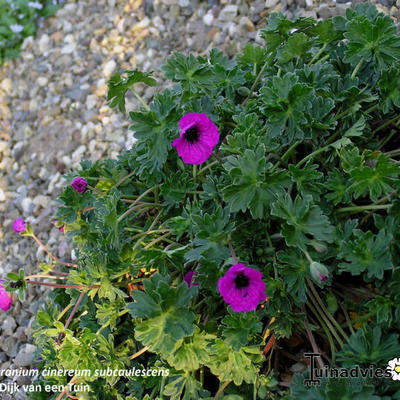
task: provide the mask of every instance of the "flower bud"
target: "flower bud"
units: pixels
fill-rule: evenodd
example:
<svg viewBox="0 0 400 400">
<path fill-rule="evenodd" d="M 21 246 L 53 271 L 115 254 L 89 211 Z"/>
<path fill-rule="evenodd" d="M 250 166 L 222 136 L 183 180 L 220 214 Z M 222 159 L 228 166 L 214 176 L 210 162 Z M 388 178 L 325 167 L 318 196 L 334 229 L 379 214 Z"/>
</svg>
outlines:
<svg viewBox="0 0 400 400">
<path fill-rule="evenodd" d="M 87 183 L 85 179 L 81 177 L 77 177 L 75 178 L 74 178 L 71 184 L 72 188 L 80 194 L 81 194 L 86 191 Z"/>
<path fill-rule="evenodd" d="M 14 231 L 14 232 L 18 233 L 22 233 L 26 231 L 27 230 L 26 225 L 23 219 L 21 218 L 17 218 L 13 223 L 12 227 Z"/>
<path fill-rule="evenodd" d="M 242 86 L 238 88 L 237 89 L 237 93 L 241 96 L 245 97 L 249 96 L 250 92 L 249 88 Z"/>
<path fill-rule="evenodd" d="M 329 272 L 325 265 L 322 264 L 314 261 L 310 263 L 310 272 L 312 277 L 317 283 L 321 283 L 329 278 Z"/>
</svg>

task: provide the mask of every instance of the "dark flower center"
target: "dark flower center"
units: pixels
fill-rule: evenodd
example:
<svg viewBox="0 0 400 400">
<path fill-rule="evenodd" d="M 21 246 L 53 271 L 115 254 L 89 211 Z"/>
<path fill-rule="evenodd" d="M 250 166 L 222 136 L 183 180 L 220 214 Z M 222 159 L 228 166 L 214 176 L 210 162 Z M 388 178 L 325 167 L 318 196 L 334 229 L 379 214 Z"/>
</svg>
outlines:
<svg viewBox="0 0 400 400">
<path fill-rule="evenodd" d="M 184 135 L 183 135 L 186 140 L 190 143 L 192 144 L 197 142 L 199 139 L 199 131 L 197 126 L 196 125 L 192 127 L 185 131 Z"/>
<path fill-rule="evenodd" d="M 248 277 L 241 273 L 237 275 L 234 281 L 236 288 L 239 289 L 247 287 L 249 285 L 249 281 Z"/>
</svg>

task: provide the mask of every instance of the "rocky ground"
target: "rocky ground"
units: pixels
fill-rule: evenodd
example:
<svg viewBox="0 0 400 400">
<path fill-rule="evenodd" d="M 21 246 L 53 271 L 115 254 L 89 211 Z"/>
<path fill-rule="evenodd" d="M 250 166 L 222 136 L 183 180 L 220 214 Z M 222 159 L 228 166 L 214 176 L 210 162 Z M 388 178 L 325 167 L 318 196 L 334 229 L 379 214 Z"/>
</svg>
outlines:
<svg viewBox="0 0 400 400">
<path fill-rule="evenodd" d="M 306 16 L 324 18 L 343 14 L 352 2 L 341 1 L 322 3 L 311 0 L 202 1 L 176 0 L 89 0 L 85 1 L 70 1 L 53 17 L 43 22 L 36 37 L 25 39 L 20 58 L 0 67 L 0 278 L 23 267 L 27 274 L 38 272 L 38 263 L 46 261 L 46 254 L 29 238 L 23 238 L 12 232 L 11 225 L 14 219 L 22 217 L 32 225 L 36 234 L 59 258 L 66 260 L 71 259 L 71 250 L 66 238 L 53 224 L 54 200 L 65 184 L 62 177 L 64 173 L 79 166 L 80 160 L 116 157 L 121 148 L 132 146 L 132 133 L 128 129 L 128 119 L 106 105 L 107 81 L 114 71 L 128 69 L 153 70 L 160 84 L 157 89 L 151 88 L 139 90 L 146 101 L 150 100 L 155 91 L 164 86 L 159 68 L 173 51 L 192 52 L 203 55 L 214 46 L 233 55 L 249 41 L 261 42 L 256 32 L 266 24 L 266 19 L 271 12 L 282 11 L 291 17 Z M 30 287 L 27 300 L 21 304 L 18 300 L 8 312 L 0 312 L 0 369 L 31 366 L 37 348 L 32 344 L 31 325 L 37 311 L 45 301 L 45 291 L 40 287 Z M 399 23 L 400 0 L 380 0 L 376 6 Z M 26 399 L 22 393 L 12 396 L 0 394 L 1 399 Z M 130 98 L 127 104 L 128 111 L 136 107 L 136 99 Z M 19 384 L 27 378 L 16 378 Z"/>
</svg>

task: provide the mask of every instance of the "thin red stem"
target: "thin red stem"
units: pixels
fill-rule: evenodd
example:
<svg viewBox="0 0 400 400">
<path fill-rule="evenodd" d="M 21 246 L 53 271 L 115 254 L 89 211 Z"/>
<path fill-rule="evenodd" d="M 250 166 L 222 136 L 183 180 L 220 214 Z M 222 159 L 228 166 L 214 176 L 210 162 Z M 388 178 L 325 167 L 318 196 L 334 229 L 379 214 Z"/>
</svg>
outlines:
<svg viewBox="0 0 400 400">
<path fill-rule="evenodd" d="M 74 264 L 65 262 L 58 260 L 56 256 L 53 254 L 51 252 L 36 236 L 37 235 L 32 234 L 32 236 L 36 243 L 51 257 L 54 263 L 57 263 L 61 265 L 77 268 L 77 264 Z"/>
<path fill-rule="evenodd" d="M 52 258 L 54 262 L 57 262 L 57 259 L 38 238 L 33 234 L 32 236 L 33 238 L 40 247 Z"/>
<path fill-rule="evenodd" d="M 62 275 L 67 276 L 69 275 L 69 273 L 60 271 L 55 271 L 53 270 L 48 272 L 51 273 L 58 275 Z"/>
<path fill-rule="evenodd" d="M 78 289 L 76 290 L 83 289 L 95 289 L 100 287 L 100 285 L 85 286 L 81 285 L 71 285 L 55 284 L 43 282 L 35 281 L 29 281 L 26 283 L 39 285 L 52 287 L 59 288 L 63 288 Z"/>
<path fill-rule="evenodd" d="M 68 329 L 69 326 L 72 320 L 72 319 L 76 312 L 85 294 L 85 292 L 81 292 L 81 293 L 72 311 L 67 320 L 65 325 L 65 329 Z"/>
</svg>

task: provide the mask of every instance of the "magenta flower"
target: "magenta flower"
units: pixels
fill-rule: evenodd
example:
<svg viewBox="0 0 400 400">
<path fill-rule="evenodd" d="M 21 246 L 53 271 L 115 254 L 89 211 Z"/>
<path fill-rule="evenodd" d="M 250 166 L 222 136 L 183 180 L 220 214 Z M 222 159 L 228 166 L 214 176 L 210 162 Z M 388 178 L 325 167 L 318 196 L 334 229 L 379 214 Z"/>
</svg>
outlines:
<svg viewBox="0 0 400 400">
<path fill-rule="evenodd" d="M 229 268 L 229 269 L 225 275 L 219 279 L 218 284 L 219 291 L 225 302 L 229 304 L 234 312 L 248 312 L 256 309 L 258 304 L 266 300 L 266 286 L 262 279 L 262 273 L 259 271 L 245 266 L 244 264 L 238 263 Z"/>
<path fill-rule="evenodd" d="M 189 288 L 193 285 L 193 286 L 197 286 L 200 284 L 196 283 L 193 283 L 193 276 L 198 274 L 197 271 L 190 271 L 186 273 L 183 279 L 187 284 Z"/>
<path fill-rule="evenodd" d="M 4 310 L 2 311 L 6 311 L 11 307 L 12 303 L 12 298 L 1 284 L 0 285 L 0 309 Z M 0 280 L 0 284 L 1 283 L 4 281 Z"/>
<path fill-rule="evenodd" d="M 61 233 L 65 232 L 64 231 L 64 225 L 62 225 L 62 226 L 58 228 Z"/>
<path fill-rule="evenodd" d="M 19 233 L 25 232 L 27 229 L 24 220 L 21 218 L 17 218 L 13 223 L 12 227 L 14 231 L 14 232 Z"/>
<path fill-rule="evenodd" d="M 181 129 L 180 136 L 172 142 L 172 146 L 177 148 L 178 155 L 183 159 L 184 163 L 191 164 L 202 164 L 211 156 L 213 149 L 219 141 L 219 134 L 217 126 L 212 121 L 205 113 L 188 113 L 180 119 L 179 124 Z"/>
<path fill-rule="evenodd" d="M 84 178 L 80 177 L 75 177 L 77 178 L 74 178 L 71 185 L 74 190 L 81 194 L 82 193 L 86 190 L 87 184 L 86 180 Z"/>
</svg>

